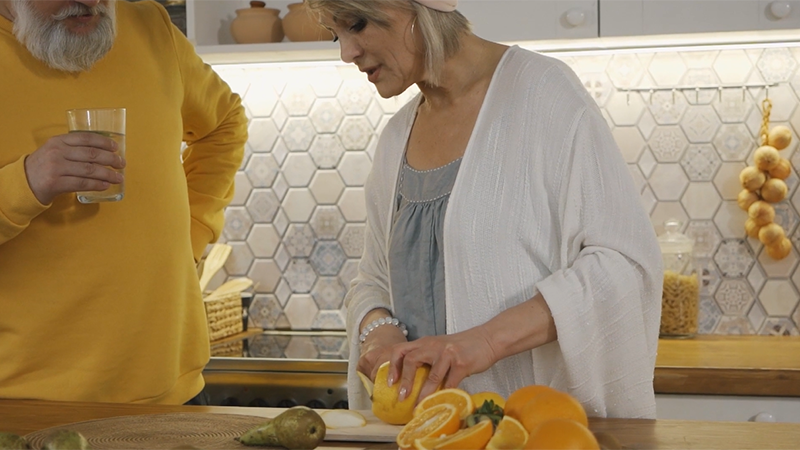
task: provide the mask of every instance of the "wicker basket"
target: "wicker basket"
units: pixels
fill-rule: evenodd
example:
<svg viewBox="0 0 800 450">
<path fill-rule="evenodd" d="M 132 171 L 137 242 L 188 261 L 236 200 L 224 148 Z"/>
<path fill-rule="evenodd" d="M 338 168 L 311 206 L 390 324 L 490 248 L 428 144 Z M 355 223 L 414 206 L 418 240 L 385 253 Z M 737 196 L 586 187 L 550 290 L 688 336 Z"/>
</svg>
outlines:
<svg viewBox="0 0 800 450">
<path fill-rule="evenodd" d="M 241 296 L 241 292 L 233 292 L 222 295 L 211 295 L 205 298 L 204 302 L 208 325 L 209 339 L 212 343 L 215 341 L 243 332 L 242 307 Z"/>
<path fill-rule="evenodd" d="M 210 350 L 212 357 L 240 357 L 244 356 L 244 349 L 243 340 L 238 340 L 236 341 L 218 344 L 212 344 Z"/>
</svg>

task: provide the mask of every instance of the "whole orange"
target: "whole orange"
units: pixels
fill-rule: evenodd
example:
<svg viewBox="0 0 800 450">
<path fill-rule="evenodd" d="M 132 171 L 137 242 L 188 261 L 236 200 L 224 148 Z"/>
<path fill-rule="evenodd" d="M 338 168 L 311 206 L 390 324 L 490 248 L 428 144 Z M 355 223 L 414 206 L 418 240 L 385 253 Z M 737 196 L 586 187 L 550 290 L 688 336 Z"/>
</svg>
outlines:
<svg viewBox="0 0 800 450">
<path fill-rule="evenodd" d="M 530 434 L 525 446 L 525 450 L 599 450 L 599 445 L 595 437 L 587 427 L 576 421 L 568 419 L 554 419 L 545 422 L 540 425 Z"/>
<path fill-rule="evenodd" d="M 539 425 L 549 420 L 556 419 L 569 419 L 574 420 L 586 427 L 588 426 L 588 419 L 585 411 L 582 405 L 572 396 L 564 392 L 554 390 L 539 394 L 529 401 L 522 409 L 520 421 L 529 433 L 533 432 Z"/>
<path fill-rule="evenodd" d="M 511 394 L 505 402 L 504 415 L 520 420 L 523 407 L 532 399 L 540 393 L 553 391 L 553 389 L 544 385 L 529 385 L 518 389 Z"/>
</svg>

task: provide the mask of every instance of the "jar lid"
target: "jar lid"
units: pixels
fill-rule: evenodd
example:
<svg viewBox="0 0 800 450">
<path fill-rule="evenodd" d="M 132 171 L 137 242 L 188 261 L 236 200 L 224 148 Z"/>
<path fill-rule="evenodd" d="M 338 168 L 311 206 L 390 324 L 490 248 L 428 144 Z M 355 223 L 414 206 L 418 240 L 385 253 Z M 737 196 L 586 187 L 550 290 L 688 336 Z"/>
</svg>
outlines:
<svg viewBox="0 0 800 450">
<path fill-rule="evenodd" d="M 680 232 L 681 222 L 676 219 L 667 219 L 664 223 L 665 232 L 658 237 L 658 241 L 661 248 L 662 253 L 691 253 L 693 249 L 694 241 L 690 238 Z"/>
</svg>

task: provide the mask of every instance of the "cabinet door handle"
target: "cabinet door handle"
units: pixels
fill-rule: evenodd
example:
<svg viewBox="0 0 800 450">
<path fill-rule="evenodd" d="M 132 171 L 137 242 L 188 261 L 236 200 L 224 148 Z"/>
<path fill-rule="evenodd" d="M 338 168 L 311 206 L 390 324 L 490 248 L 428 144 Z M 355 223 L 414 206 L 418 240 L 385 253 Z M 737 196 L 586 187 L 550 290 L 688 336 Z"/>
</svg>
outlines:
<svg viewBox="0 0 800 450">
<path fill-rule="evenodd" d="M 768 412 L 762 411 L 757 414 L 749 419 L 750 422 L 776 422 L 776 418 L 773 414 Z"/>
<path fill-rule="evenodd" d="M 789 16 L 791 12 L 791 5 L 786 1 L 774 1 L 769 4 L 770 13 L 775 17 L 779 19 L 783 19 Z"/>
<path fill-rule="evenodd" d="M 573 27 L 581 26 L 585 23 L 586 19 L 586 13 L 581 9 L 575 8 L 570 10 L 565 13 L 565 19 L 568 24 Z"/>
</svg>

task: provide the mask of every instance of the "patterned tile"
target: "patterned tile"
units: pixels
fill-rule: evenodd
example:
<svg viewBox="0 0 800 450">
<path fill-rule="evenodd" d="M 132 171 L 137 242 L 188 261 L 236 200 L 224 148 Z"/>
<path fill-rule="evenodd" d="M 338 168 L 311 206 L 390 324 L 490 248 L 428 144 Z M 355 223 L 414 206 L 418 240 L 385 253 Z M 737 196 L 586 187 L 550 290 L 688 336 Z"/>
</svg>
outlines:
<svg viewBox="0 0 800 450">
<path fill-rule="evenodd" d="M 641 96 L 637 93 L 633 92 L 628 92 L 616 91 L 611 96 L 606 105 L 605 110 L 610 115 L 611 119 L 616 126 L 629 126 L 636 125 L 641 117 L 643 112 L 646 108 Z M 643 133 L 646 137 L 649 134 Z"/>
<path fill-rule="evenodd" d="M 722 90 L 719 95 L 714 98 L 712 104 L 723 123 L 740 123 L 745 121 L 753 107 L 753 102 L 750 96 L 742 96 L 740 92 L 729 90 Z"/>
<path fill-rule="evenodd" d="M 355 258 L 361 257 L 363 252 L 365 231 L 366 226 L 363 224 L 347 224 L 339 237 L 339 242 L 341 245 L 343 250 L 348 257 Z"/>
<path fill-rule="evenodd" d="M 772 104 L 770 115 L 770 122 L 788 122 L 797 106 L 798 102 L 791 87 L 787 84 L 779 84 L 781 85 L 769 88 L 769 98 Z M 766 91 L 762 89 L 755 97 L 756 105 L 761 106 L 763 101 L 766 97 Z M 753 112 L 759 112 L 758 119 L 762 118 L 758 108 Z"/>
<path fill-rule="evenodd" d="M 354 278 L 358 275 L 358 268 L 359 260 L 353 259 L 349 259 L 342 267 L 339 276 L 340 282 L 345 286 L 349 288 L 350 284 Z"/>
<path fill-rule="evenodd" d="M 335 206 L 318 206 L 312 216 L 310 224 L 315 234 L 319 239 L 328 240 L 336 239 L 342 229 L 345 225 L 345 221 L 339 209 Z"/>
<path fill-rule="evenodd" d="M 304 258 L 295 258 L 290 263 L 284 274 L 287 281 L 294 292 L 299 293 L 309 293 L 315 282 L 316 282 L 317 276 L 308 260 Z"/>
<path fill-rule="evenodd" d="M 317 133 L 332 133 L 336 131 L 344 118 L 345 114 L 339 103 L 334 99 L 318 99 L 312 108 L 310 116 L 312 123 Z"/>
<path fill-rule="evenodd" d="M 324 310 L 318 312 L 313 323 L 312 328 L 318 330 L 345 330 L 345 321 L 342 312 L 337 310 Z M 339 347 L 338 351 L 342 347 Z"/>
<path fill-rule="evenodd" d="M 685 234 L 694 240 L 693 252 L 695 257 L 700 258 L 711 258 L 715 252 L 717 247 L 721 241 L 721 237 L 716 227 L 712 221 L 708 220 L 691 220 L 687 226 Z"/>
<path fill-rule="evenodd" d="M 705 105 L 703 106 L 692 106 L 686 113 L 681 121 L 681 127 L 685 133 L 689 141 L 693 143 L 702 143 L 711 141 L 715 135 L 720 125 L 720 121 L 714 109 L 710 106 Z"/>
<path fill-rule="evenodd" d="M 256 294 L 249 307 L 248 316 L 250 322 L 258 328 L 269 329 L 274 329 L 278 320 L 284 313 L 277 299 L 272 295 Z"/>
<path fill-rule="evenodd" d="M 345 150 L 365 150 L 374 132 L 373 128 L 367 119 L 362 116 L 350 116 L 345 118 L 340 127 L 337 135 L 338 135 Z"/>
<path fill-rule="evenodd" d="M 307 116 L 316 99 L 316 94 L 309 84 L 302 82 L 290 82 L 284 89 L 280 97 L 280 100 L 290 116 Z"/>
<path fill-rule="evenodd" d="M 797 64 L 788 48 L 768 48 L 763 51 L 756 65 L 766 83 L 772 83 L 787 82 L 793 74 Z"/>
<path fill-rule="evenodd" d="M 713 70 L 707 67 L 705 68 L 695 68 L 687 70 L 682 79 L 680 84 L 683 86 L 695 86 L 699 89 L 692 91 L 685 91 L 684 93 L 688 103 L 693 105 L 704 104 L 710 104 L 718 94 L 717 89 L 700 89 L 703 88 L 719 86 L 720 82 Z"/>
<path fill-rule="evenodd" d="M 614 88 L 608 76 L 603 72 L 581 72 L 579 77 L 587 91 L 599 106 L 605 105 L 614 90 Z"/>
<path fill-rule="evenodd" d="M 283 242 L 289 254 L 293 257 L 308 257 L 310 256 L 317 239 L 310 224 L 294 224 L 289 227 L 285 236 L 284 237 Z"/>
<path fill-rule="evenodd" d="M 278 198 L 272 189 L 254 189 L 251 192 L 246 205 L 250 215 L 256 223 L 270 223 L 275 217 L 280 205 Z"/>
<path fill-rule="evenodd" d="M 338 241 L 318 241 L 311 255 L 310 260 L 311 264 L 319 275 L 328 276 L 333 276 L 337 274 L 347 258 Z"/>
<path fill-rule="evenodd" d="M 229 206 L 243 206 L 247 200 L 253 187 L 244 171 L 237 171 L 235 178 L 235 188 L 234 195 Z"/>
<path fill-rule="evenodd" d="M 314 161 L 319 169 L 331 169 L 336 167 L 345 151 L 338 136 L 334 135 L 318 135 L 313 141 L 309 152 Z"/>
<path fill-rule="evenodd" d="M 280 171 L 278 164 L 273 156 L 269 154 L 253 154 L 250 158 L 245 169 L 245 172 L 253 187 L 258 188 L 271 187 L 278 175 Z"/>
<path fill-rule="evenodd" d="M 713 142 L 723 161 L 745 161 L 750 152 L 754 149 L 754 140 L 744 124 L 723 124 L 719 129 Z"/>
<path fill-rule="evenodd" d="M 712 334 L 715 330 L 721 318 L 722 314 L 718 306 L 712 297 L 708 296 L 701 296 L 699 305 L 698 318 L 698 334 Z"/>
<path fill-rule="evenodd" d="M 721 161 L 719 156 L 713 146 L 709 144 L 693 144 L 688 146 L 680 162 L 690 181 L 696 182 L 703 181 L 711 181 L 721 165 Z"/>
<path fill-rule="evenodd" d="M 246 276 L 249 269 L 255 259 L 251 251 L 245 242 L 234 242 L 232 241 L 227 243 L 233 248 L 224 266 L 225 272 L 228 276 Z"/>
<path fill-rule="evenodd" d="M 644 74 L 645 68 L 639 58 L 636 54 L 629 53 L 627 54 L 617 54 L 613 56 L 606 69 L 607 74 L 615 86 L 620 89 L 636 87 Z"/>
<path fill-rule="evenodd" d="M 311 121 L 306 117 L 294 117 L 287 120 L 286 124 L 283 129 L 281 135 L 285 144 L 290 151 L 307 151 L 315 137 L 316 132 Z"/>
<path fill-rule="evenodd" d="M 657 124 L 662 125 L 674 125 L 678 124 L 687 108 L 687 103 L 686 98 L 674 89 L 673 91 L 653 91 L 646 94 L 647 98 L 648 108 Z"/>
<path fill-rule="evenodd" d="M 754 257 L 752 252 L 744 239 L 723 239 L 714 257 L 714 260 L 719 268 L 722 276 L 726 278 L 736 278 L 745 276 L 754 262 Z"/>
<path fill-rule="evenodd" d="M 658 127 L 653 133 L 648 141 L 648 144 L 658 162 L 662 163 L 679 161 L 688 145 L 686 137 L 679 127 L 675 126 Z"/>
<path fill-rule="evenodd" d="M 748 312 L 755 300 L 755 296 L 750 287 L 748 282 L 743 279 L 724 279 L 715 294 L 715 298 L 723 313 L 727 315 L 742 316 Z"/>
<path fill-rule="evenodd" d="M 242 240 L 246 239 L 253 225 L 253 221 L 246 209 L 242 207 L 229 207 L 225 213 L 225 226 L 223 232 L 226 238 L 232 240 Z"/>
<path fill-rule="evenodd" d="M 349 115 L 359 115 L 364 114 L 374 97 L 371 86 L 367 80 L 345 80 L 339 90 L 337 99 L 345 113 Z"/>
<path fill-rule="evenodd" d="M 311 295 L 318 306 L 320 310 L 339 310 L 342 306 L 346 291 L 345 287 L 336 276 L 332 277 L 320 277 L 312 290 Z"/>
<path fill-rule="evenodd" d="M 290 336 L 280 336 L 258 335 L 248 339 L 248 347 L 250 356 L 264 358 L 280 358 L 284 356 L 283 350 L 288 344 L 290 340 Z"/>
</svg>

